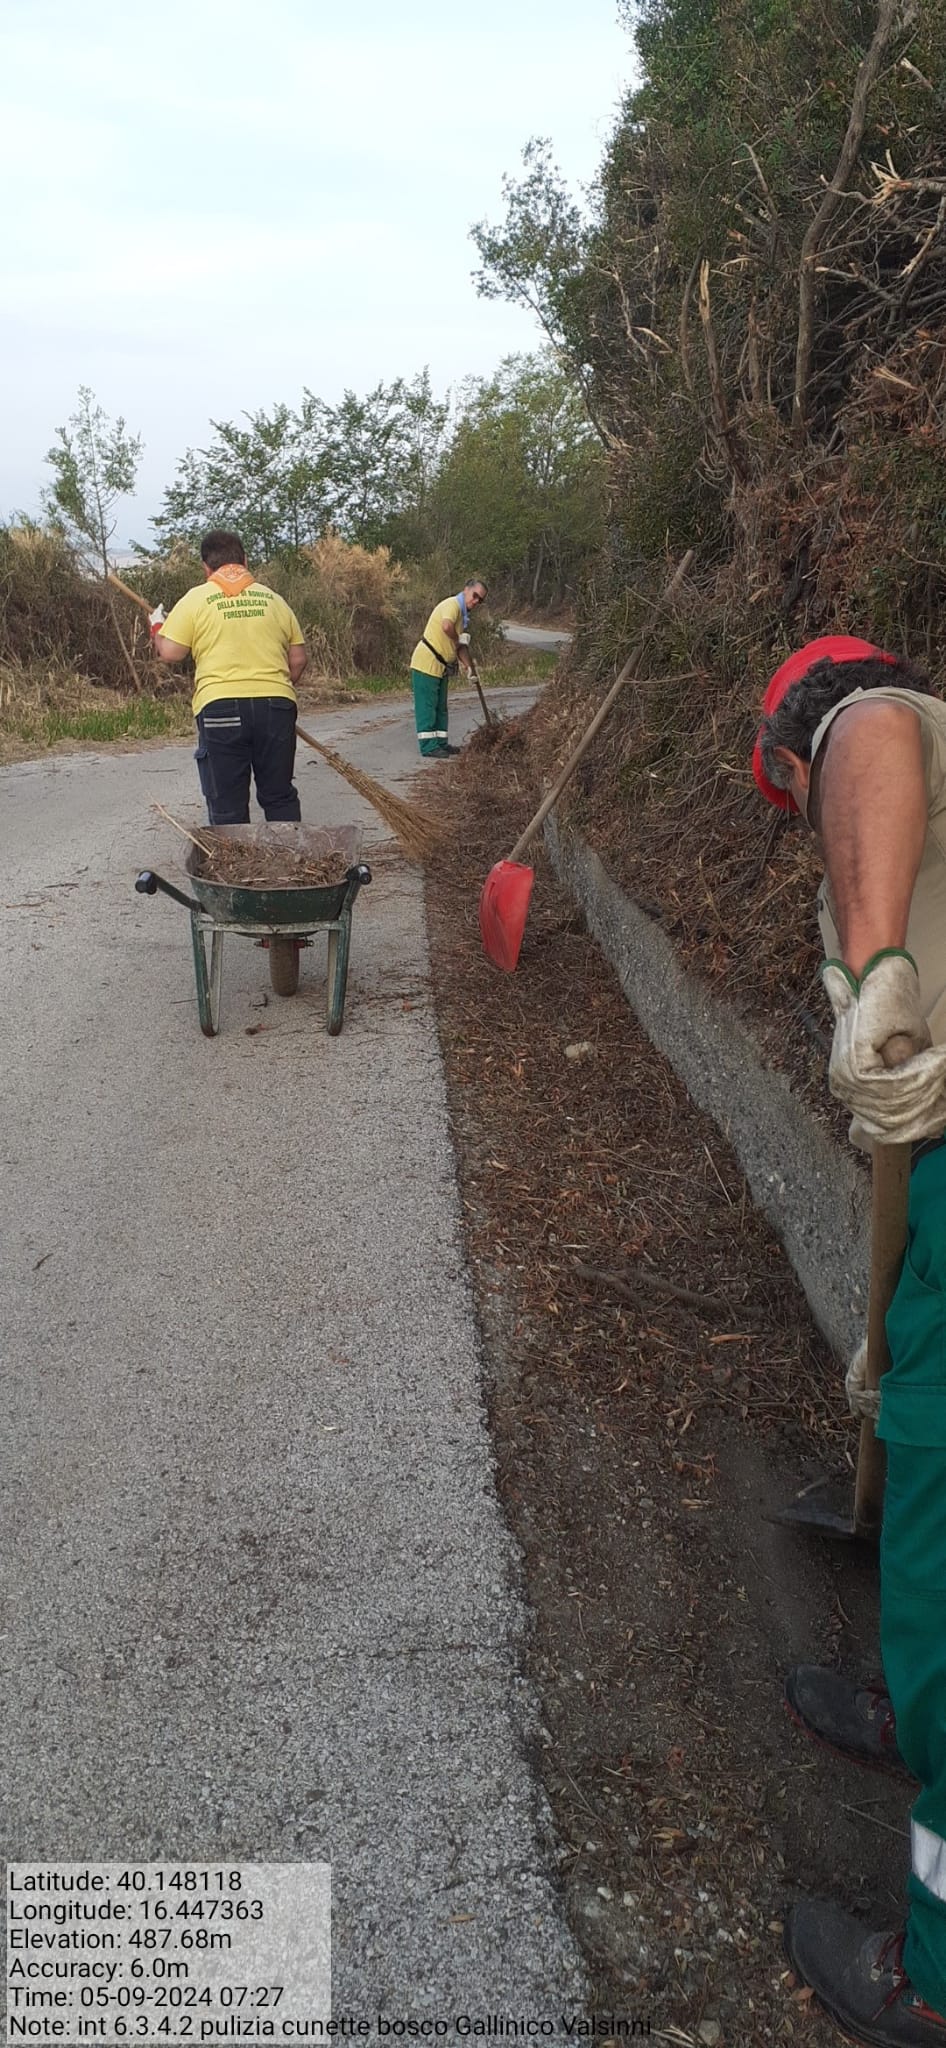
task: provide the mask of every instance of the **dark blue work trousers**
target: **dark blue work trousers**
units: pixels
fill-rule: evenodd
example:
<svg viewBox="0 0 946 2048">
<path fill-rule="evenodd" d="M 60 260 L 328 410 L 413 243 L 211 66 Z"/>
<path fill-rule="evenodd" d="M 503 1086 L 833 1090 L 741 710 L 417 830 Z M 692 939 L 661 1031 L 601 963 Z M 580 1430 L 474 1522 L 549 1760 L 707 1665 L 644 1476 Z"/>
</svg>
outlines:
<svg viewBox="0 0 946 2048">
<path fill-rule="evenodd" d="M 300 821 L 301 815 L 299 796 L 292 779 L 296 744 L 296 705 L 287 696 L 215 699 L 197 716 L 198 740 L 195 758 L 211 825 L 248 824 L 251 771 L 258 801 L 267 821 Z"/>
</svg>

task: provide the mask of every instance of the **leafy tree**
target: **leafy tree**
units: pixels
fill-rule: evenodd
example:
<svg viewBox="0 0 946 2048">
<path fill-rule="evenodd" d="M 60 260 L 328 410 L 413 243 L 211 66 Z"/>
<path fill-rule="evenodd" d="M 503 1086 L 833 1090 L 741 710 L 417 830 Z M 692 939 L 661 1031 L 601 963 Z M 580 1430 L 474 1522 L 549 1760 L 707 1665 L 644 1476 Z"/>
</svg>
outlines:
<svg viewBox="0 0 946 2048">
<path fill-rule="evenodd" d="M 561 182 L 546 141 L 528 145 L 523 179 L 506 183 L 506 221 L 473 229 L 481 291 L 530 307 L 581 391 L 607 452 L 611 517 L 598 597 L 612 583 L 617 616 L 629 573 L 668 550 L 695 545 L 704 576 L 719 571 L 720 631 L 727 644 L 782 644 L 788 617 L 794 631 L 892 610 L 920 651 L 929 654 L 946 566 L 938 545 L 910 542 L 910 493 L 934 444 L 945 447 L 939 367 L 946 310 L 946 148 L 945 0 L 623 0 L 643 74 L 623 105 L 587 207 L 581 210 Z M 881 611 L 856 534 L 867 474 L 888 481 L 865 511 L 864 533 L 896 535 Z M 914 406 L 906 447 L 893 424 L 895 406 Z"/>
<path fill-rule="evenodd" d="M 282 549 L 296 549 L 316 539 L 332 513 L 325 431 L 326 409 L 308 394 L 298 415 L 284 404 L 243 416 L 247 425 L 213 421 L 214 438 L 207 449 L 189 450 L 178 464 L 177 480 L 166 490 L 163 510 L 153 524 L 163 546 L 182 539 L 195 546 L 208 527 L 227 526 L 239 532 L 250 556 L 264 561 Z"/>
<path fill-rule="evenodd" d="M 89 387 L 81 386 L 78 395 L 78 408 L 65 427 L 57 428 L 57 443 L 45 457 L 54 472 L 54 482 L 45 496 L 46 508 L 55 524 L 83 556 L 90 551 L 105 580 L 112 620 L 135 690 L 140 689 L 140 681 L 117 618 L 107 581 L 110 567 L 109 545 L 116 528 L 115 508 L 119 501 L 133 491 L 142 449 L 141 438 L 128 433 L 122 417 L 111 423 Z"/>
<path fill-rule="evenodd" d="M 154 525 L 162 546 L 183 539 L 193 545 L 210 526 L 227 525 L 239 531 L 249 554 L 260 561 L 313 543 L 328 527 L 369 549 L 385 542 L 398 522 L 421 522 L 447 418 L 447 405 L 434 399 L 427 371 L 408 383 L 399 378 L 388 386 L 380 383 L 362 399 L 349 390 L 334 408 L 306 389 L 298 412 L 283 404 L 244 417 L 245 424 L 213 422 L 214 437 L 207 448 L 186 451 Z"/>
<path fill-rule="evenodd" d="M 465 572 L 478 572 L 510 585 L 516 597 L 535 603 L 563 599 L 573 591 L 602 536 L 604 462 L 577 391 L 550 351 L 527 357 L 509 357 L 491 380 L 474 380 L 463 390 L 461 413 L 432 497 L 439 536 Z"/>
<path fill-rule="evenodd" d="M 482 264 L 473 279 L 481 296 L 490 299 L 503 298 L 533 312 L 551 348 L 577 384 L 593 429 L 606 444 L 608 435 L 593 393 L 587 337 L 588 222 L 569 193 L 553 159 L 549 139 L 533 137 L 523 149 L 524 176 L 518 181 L 506 176 L 502 182 L 506 206 L 505 222 L 493 228 L 481 221 L 470 232 Z"/>
<path fill-rule="evenodd" d="M 106 577 L 109 569 L 108 547 L 117 523 L 113 515 L 117 501 L 133 492 L 142 449 L 141 438 L 128 434 L 122 417 L 111 423 L 89 388 L 84 386 L 78 392 L 79 405 L 66 427 L 57 428 L 57 445 L 48 451 L 46 459 L 55 472 L 55 481 L 46 495 L 47 510 L 82 552 L 90 548 Z"/>
<path fill-rule="evenodd" d="M 449 409 L 434 399 L 427 370 L 409 384 L 399 378 L 387 387 L 381 382 L 362 399 L 347 390 L 337 408 L 323 407 L 326 459 L 330 479 L 331 523 L 344 537 L 370 549 L 388 541 L 397 522 L 422 520 Z"/>
</svg>

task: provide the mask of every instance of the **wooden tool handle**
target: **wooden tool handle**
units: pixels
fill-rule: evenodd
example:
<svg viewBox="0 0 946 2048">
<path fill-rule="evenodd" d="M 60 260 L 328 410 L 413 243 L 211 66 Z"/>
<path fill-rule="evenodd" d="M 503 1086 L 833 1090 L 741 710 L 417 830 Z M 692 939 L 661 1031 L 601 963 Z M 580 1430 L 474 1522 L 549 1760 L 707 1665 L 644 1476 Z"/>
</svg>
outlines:
<svg viewBox="0 0 946 2048">
<path fill-rule="evenodd" d="M 881 1057 L 886 1068 L 893 1069 L 901 1065 L 908 1059 L 914 1056 L 915 1048 L 913 1039 L 907 1033 L 897 1033 L 888 1038 L 881 1050 Z"/>
<path fill-rule="evenodd" d="M 871 1258 L 865 1386 L 876 1391 L 891 1362 L 886 1337 L 886 1316 L 897 1286 L 906 1244 L 911 1147 L 909 1143 L 874 1146 L 872 1174 Z M 861 1424 L 855 1487 L 854 1525 L 859 1534 L 872 1535 L 879 1530 L 882 1515 L 885 1463 L 883 1444 L 876 1436 L 873 1421 L 866 1417 Z"/>
<path fill-rule="evenodd" d="M 898 1283 L 907 1237 L 911 1147 L 909 1143 L 874 1146 L 872 1162 L 871 1256 L 865 1386 L 875 1392 L 891 1363 L 886 1334 L 886 1316 Z M 857 1533 L 875 1537 L 881 1525 L 885 1474 L 885 1450 L 870 1418 L 864 1418 L 861 1424 L 855 1486 L 854 1522 Z M 881 1048 L 885 1067 L 892 1070 L 914 1055 L 914 1041 L 907 1033 L 896 1033 Z"/>
<path fill-rule="evenodd" d="M 120 590 L 149 616 L 153 608 L 145 597 L 133 589 L 112 571 L 108 571 L 108 580 L 111 584 Z"/>
<path fill-rule="evenodd" d="M 647 639 L 647 633 L 632 653 L 551 789 L 507 858 L 512 862 L 518 861 L 539 830 L 578 767 L 585 753 L 603 724 L 622 687 L 635 671 Z M 665 604 L 677 589 L 693 560 L 693 550 L 688 550 L 663 593 L 660 602 Z"/>
<path fill-rule="evenodd" d="M 485 698 L 481 682 L 475 664 L 471 662 L 469 673 L 477 692 L 486 724 L 492 724 L 494 720 Z"/>
<path fill-rule="evenodd" d="M 312 748 L 319 753 L 324 755 L 326 751 L 325 747 L 319 742 L 304 728 L 296 722 L 296 736 L 301 739 Z"/>
</svg>

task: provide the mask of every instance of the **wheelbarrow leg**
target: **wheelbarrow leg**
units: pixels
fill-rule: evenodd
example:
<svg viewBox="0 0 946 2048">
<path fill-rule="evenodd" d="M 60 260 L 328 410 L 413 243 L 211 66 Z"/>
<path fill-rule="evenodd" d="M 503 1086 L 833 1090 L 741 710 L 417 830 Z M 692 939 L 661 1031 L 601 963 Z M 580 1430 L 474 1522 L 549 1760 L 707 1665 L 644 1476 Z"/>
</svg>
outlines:
<svg viewBox="0 0 946 2048">
<path fill-rule="evenodd" d="M 327 980 L 327 1030 L 329 1036 L 338 1036 L 342 1029 L 349 963 L 351 932 L 351 906 L 347 905 L 342 911 L 337 926 L 331 927 L 328 933 Z"/>
<path fill-rule="evenodd" d="M 191 927 L 200 1028 L 205 1036 L 210 1037 L 217 1035 L 220 1006 L 223 932 L 215 927 L 212 932 L 209 974 L 204 932 L 197 914 L 191 911 Z"/>
</svg>

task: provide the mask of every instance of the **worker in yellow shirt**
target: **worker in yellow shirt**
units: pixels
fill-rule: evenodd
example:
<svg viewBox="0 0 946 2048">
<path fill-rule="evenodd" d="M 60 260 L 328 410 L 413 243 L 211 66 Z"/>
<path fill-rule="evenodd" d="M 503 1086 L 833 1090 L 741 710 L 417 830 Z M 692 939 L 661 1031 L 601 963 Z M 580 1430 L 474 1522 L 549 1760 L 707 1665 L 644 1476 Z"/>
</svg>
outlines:
<svg viewBox="0 0 946 2048">
<path fill-rule="evenodd" d="M 483 578 L 467 579 L 460 592 L 435 606 L 411 658 L 411 675 L 417 736 L 420 753 L 425 757 L 442 757 L 458 753 L 459 749 L 448 744 L 447 727 L 447 679 L 460 668 L 467 675 L 471 673 L 470 642 L 470 614 L 486 600 L 487 592 Z"/>
<path fill-rule="evenodd" d="M 151 615 L 152 643 L 160 660 L 173 664 L 193 653 L 195 668 L 194 712 L 199 735 L 195 758 L 211 825 L 248 823 L 251 770 L 259 803 L 268 821 L 298 821 L 301 816 L 299 797 L 292 780 L 296 740 L 296 685 L 309 658 L 297 617 L 279 594 L 252 578 L 239 535 L 217 529 L 204 537 L 200 550 L 206 581 L 188 590 L 166 618 L 160 605 Z"/>
</svg>

